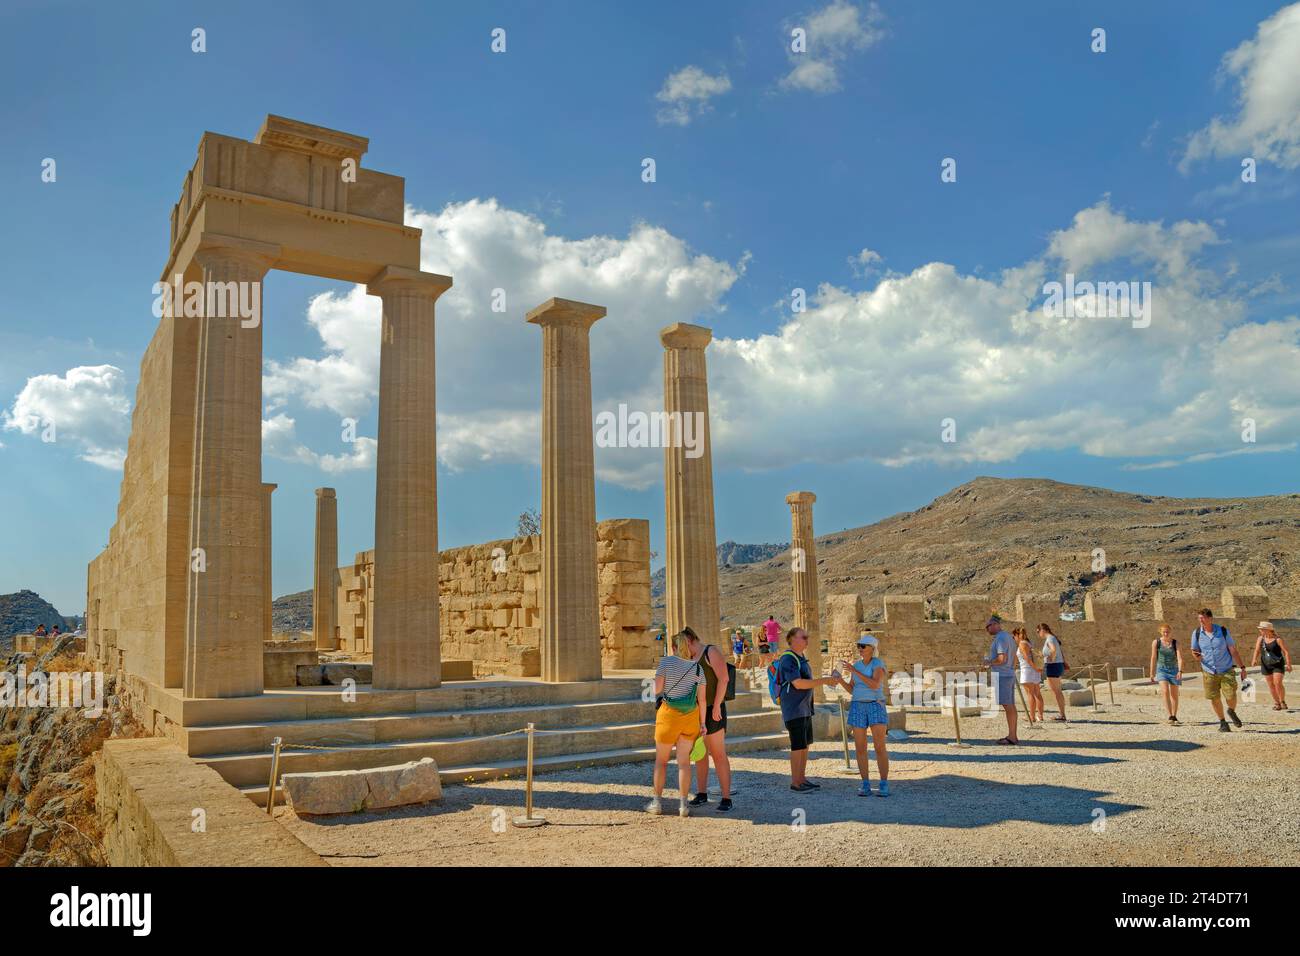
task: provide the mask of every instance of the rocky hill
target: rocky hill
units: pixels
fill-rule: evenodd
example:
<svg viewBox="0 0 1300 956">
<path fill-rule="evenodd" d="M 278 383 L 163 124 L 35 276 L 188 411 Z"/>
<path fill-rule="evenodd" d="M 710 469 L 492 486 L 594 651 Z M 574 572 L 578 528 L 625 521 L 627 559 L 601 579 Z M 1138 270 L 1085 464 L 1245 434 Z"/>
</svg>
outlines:
<svg viewBox="0 0 1300 956">
<path fill-rule="evenodd" d="M 24 589 L 14 593 L 0 595 L 0 638 L 9 638 L 16 634 L 32 632 L 38 625 L 44 624 L 48 630 L 57 624 L 63 632 L 73 630 L 80 624 L 80 616 L 62 616 L 56 608 L 33 591 Z"/>
<path fill-rule="evenodd" d="M 1258 584 L 1270 592 L 1274 616 L 1295 616 L 1300 598 L 1300 494 L 1252 498 L 1188 499 L 1131 494 L 1040 479 L 976 478 L 915 511 L 899 514 L 870 525 L 817 538 L 821 595 L 860 592 L 868 607 L 886 593 L 926 594 L 936 612 L 946 613 L 949 594 L 989 594 L 997 607 L 1013 611 L 1017 593 L 1056 593 L 1070 609 L 1081 609 L 1086 590 L 1123 593 L 1148 610 L 1156 589 L 1194 587 L 1212 599 L 1227 584 Z M 793 610 L 787 549 L 782 545 L 774 556 L 749 564 L 732 563 L 720 567 L 721 604 L 725 623 L 757 623 L 770 613 L 787 622 Z M 1093 572 L 1093 550 L 1103 549 L 1105 571 Z"/>
<path fill-rule="evenodd" d="M 785 552 L 788 548 L 788 543 L 776 544 L 744 544 L 729 540 L 717 545 L 717 559 L 720 568 L 735 565 L 749 564 L 771 559 Z M 652 601 L 656 607 L 662 607 L 662 601 L 665 585 L 665 569 L 661 567 L 651 577 L 651 591 Z"/>
<path fill-rule="evenodd" d="M 288 632 L 307 631 L 312 628 L 313 614 L 313 592 L 310 589 L 278 597 L 272 601 L 272 632 Z"/>
</svg>

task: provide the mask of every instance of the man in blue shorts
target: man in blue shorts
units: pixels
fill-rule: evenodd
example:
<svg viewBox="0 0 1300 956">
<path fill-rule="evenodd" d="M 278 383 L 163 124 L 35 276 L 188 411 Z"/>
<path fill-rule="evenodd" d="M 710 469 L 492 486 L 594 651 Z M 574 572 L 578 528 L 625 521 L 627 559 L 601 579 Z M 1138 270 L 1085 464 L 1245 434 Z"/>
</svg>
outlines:
<svg viewBox="0 0 1300 956">
<path fill-rule="evenodd" d="M 1008 734 L 995 743 L 1001 745 L 1018 745 L 1017 726 L 1018 717 L 1015 700 L 1016 687 L 1015 666 L 1016 644 L 1011 635 L 1003 628 L 1001 618 L 994 613 L 986 623 L 986 630 L 992 638 L 989 651 L 983 661 L 989 667 L 994 684 L 995 703 L 1002 706 L 1008 723 Z"/>
</svg>

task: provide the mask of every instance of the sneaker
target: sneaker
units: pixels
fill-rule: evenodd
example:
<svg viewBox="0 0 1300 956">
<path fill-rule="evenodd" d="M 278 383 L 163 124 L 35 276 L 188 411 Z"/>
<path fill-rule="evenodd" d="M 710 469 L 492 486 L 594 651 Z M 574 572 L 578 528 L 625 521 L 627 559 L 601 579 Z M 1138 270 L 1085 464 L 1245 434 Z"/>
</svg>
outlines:
<svg viewBox="0 0 1300 956">
<path fill-rule="evenodd" d="M 888 797 L 890 794 L 889 782 L 886 780 L 882 780 L 879 785 L 878 792 L 878 797 Z"/>
<path fill-rule="evenodd" d="M 679 817 L 686 818 L 690 816 L 690 806 L 688 802 L 683 800 L 680 804 L 679 809 Z"/>
<path fill-rule="evenodd" d="M 1181 722 L 1175 715 L 1170 718 L 1171 725 L 1176 726 L 1182 726 Z"/>
<path fill-rule="evenodd" d="M 722 798 L 717 807 L 717 812 L 723 813 L 731 811 L 733 808 L 733 801 L 729 798 Z"/>
<path fill-rule="evenodd" d="M 805 787 L 816 790 L 821 789 L 821 785 L 810 781 L 805 781 Z"/>
<path fill-rule="evenodd" d="M 1172 725 L 1177 723 L 1177 718 L 1173 715 L 1169 715 L 1167 719 L 1168 719 L 1168 723 Z"/>
<path fill-rule="evenodd" d="M 857 795 L 863 797 L 867 797 L 872 795 L 871 785 L 869 781 L 863 780 L 860 786 Z"/>
<path fill-rule="evenodd" d="M 1240 729 L 1243 725 L 1242 722 L 1234 710 L 1228 707 L 1227 712 L 1228 716 L 1236 727 Z"/>
<path fill-rule="evenodd" d="M 659 797 L 654 797 L 646 806 L 646 812 L 654 815 L 658 815 L 662 814 L 662 803 Z"/>
<path fill-rule="evenodd" d="M 793 784 L 790 786 L 790 790 L 797 793 L 808 793 L 815 792 L 818 788 L 806 782 L 797 786 Z"/>
<path fill-rule="evenodd" d="M 1226 720 L 1221 720 L 1219 727 L 1219 732 L 1230 732 L 1231 728 Z"/>
<path fill-rule="evenodd" d="M 708 798 L 707 793 L 698 793 L 690 799 L 689 804 L 691 806 L 700 806 L 708 803 Z"/>
</svg>

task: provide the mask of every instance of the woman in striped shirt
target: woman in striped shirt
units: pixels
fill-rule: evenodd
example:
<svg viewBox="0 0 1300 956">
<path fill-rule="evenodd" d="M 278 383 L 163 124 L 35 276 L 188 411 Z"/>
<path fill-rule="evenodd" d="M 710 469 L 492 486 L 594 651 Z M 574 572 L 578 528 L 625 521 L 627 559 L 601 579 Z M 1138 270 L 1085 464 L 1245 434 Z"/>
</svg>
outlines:
<svg viewBox="0 0 1300 956">
<path fill-rule="evenodd" d="M 695 739 L 704 733 L 706 721 L 705 685 L 706 678 L 699 664 L 690 658 L 689 633 L 684 630 L 673 637 L 675 656 L 660 657 L 655 676 L 656 714 L 654 737 L 656 746 L 654 774 L 654 796 L 645 809 L 652 814 L 662 813 L 661 797 L 666 783 L 667 763 L 675 748 L 677 755 L 680 798 L 679 817 L 689 817 L 689 792 L 692 766 L 690 756 Z"/>
</svg>

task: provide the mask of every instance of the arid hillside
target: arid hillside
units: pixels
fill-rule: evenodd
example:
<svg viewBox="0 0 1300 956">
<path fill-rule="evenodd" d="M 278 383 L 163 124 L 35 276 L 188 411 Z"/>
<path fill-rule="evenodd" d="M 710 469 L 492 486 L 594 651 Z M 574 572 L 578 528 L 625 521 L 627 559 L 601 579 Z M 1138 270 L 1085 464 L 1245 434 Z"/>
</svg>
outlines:
<svg viewBox="0 0 1300 956">
<path fill-rule="evenodd" d="M 927 595 L 936 611 L 946 614 L 948 594 L 990 594 L 996 606 L 1012 611 L 1017 593 L 1057 593 L 1068 607 L 1081 610 L 1085 591 L 1122 592 L 1149 609 L 1156 588 L 1194 587 L 1217 599 L 1219 589 L 1228 584 L 1257 584 L 1270 591 L 1274 616 L 1293 617 L 1300 606 L 1300 494 L 1256 498 L 1186 499 L 1131 494 L 1046 480 L 979 478 L 958 487 L 916 511 L 896 515 L 871 525 L 817 538 L 821 594 L 858 592 L 868 601 L 888 593 Z M 727 623 L 753 624 L 773 612 L 782 623 L 789 620 L 792 607 L 788 552 L 751 564 L 720 567 L 722 612 Z M 1105 572 L 1093 572 L 1093 550 L 1104 550 Z"/>
</svg>

